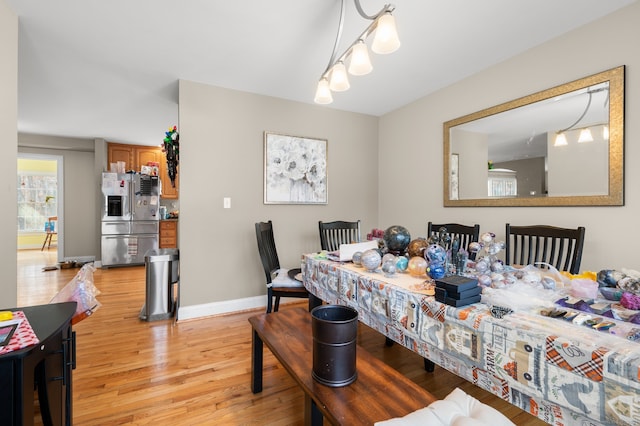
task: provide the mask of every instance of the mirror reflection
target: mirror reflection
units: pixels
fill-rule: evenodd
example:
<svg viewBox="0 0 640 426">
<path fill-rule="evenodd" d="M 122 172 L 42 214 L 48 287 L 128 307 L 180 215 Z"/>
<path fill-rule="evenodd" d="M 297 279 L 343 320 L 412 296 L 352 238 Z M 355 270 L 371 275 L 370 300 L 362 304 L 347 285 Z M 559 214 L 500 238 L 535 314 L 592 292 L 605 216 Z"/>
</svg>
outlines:
<svg viewBox="0 0 640 426">
<path fill-rule="evenodd" d="M 623 205 L 622 176 L 624 85 L 624 67 L 619 67 L 447 122 L 444 126 L 444 206 Z"/>
</svg>

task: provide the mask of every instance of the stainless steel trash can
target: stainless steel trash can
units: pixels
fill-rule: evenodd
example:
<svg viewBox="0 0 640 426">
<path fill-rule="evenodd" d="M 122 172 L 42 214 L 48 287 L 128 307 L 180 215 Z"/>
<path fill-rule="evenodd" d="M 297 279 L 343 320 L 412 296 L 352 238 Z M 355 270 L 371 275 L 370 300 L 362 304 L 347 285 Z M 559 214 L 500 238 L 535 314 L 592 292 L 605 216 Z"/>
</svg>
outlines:
<svg viewBox="0 0 640 426">
<path fill-rule="evenodd" d="M 146 281 L 146 289 L 145 302 L 139 315 L 140 319 L 147 321 L 152 321 L 171 318 L 175 313 L 177 288 L 173 287 L 179 285 L 179 251 L 176 249 L 153 249 L 146 252 L 145 257 Z"/>
</svg>

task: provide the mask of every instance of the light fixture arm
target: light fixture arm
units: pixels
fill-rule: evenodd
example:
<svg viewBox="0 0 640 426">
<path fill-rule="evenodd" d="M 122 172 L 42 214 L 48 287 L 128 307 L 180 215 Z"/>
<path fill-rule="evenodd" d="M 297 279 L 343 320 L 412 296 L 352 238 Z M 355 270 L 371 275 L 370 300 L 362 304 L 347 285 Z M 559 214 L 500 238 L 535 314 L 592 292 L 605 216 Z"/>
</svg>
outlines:
<svg viewBox="0 0 640 426">
<path fill-rule="evenodd" d="M 575 127 L 585 116 L 589 109 L 592 99 L 592 93 L 590 90 L 588 93 L 589 96 L 588 101 L 586 107 L 584 111 L 578 119 L 572 124 L 568 127 L 559 131 L 559 132 L 556 133 L 563 133 Z"/>
<path fill-rule="evenodd" d="M 370 25 L 369 25 L 351 45 L 336 59 L 337 50 L 341 39 L 344 23 L 344 18 L 346 7 L 345 0 L 341 0 L 341 10 L 338 30 L 330 60 L 325 70 L 322 75 L 322 78 L 326 76 L 331 68 L 338 62 L 345 60 L 350 52 L 354 44 L 358 42 L 358 40 L 364 40 L 374 31 L 377 25 L 377 19 L 384 14 L 393 12 L 395 10 L 395 6 L 391 4 L 386 4 L 376 15 L 367 15 L 362 8 L 359 0 L 354 0 L 355 5 L 358 12 L 363 18 L 375 21 Z"/>
<path fill-rule="evenodd" d="M 324 76 L 334 64 L 336 57 L 337 50 L 342 34 L 344 23 L 344 17 L 346 8 L 345 4 L 345 0 L 341 0 L 341 10 L 338 29 L 334 45 L 330 59 L 328 64 L 323 74 Z"/>
<path fill-rule="evenodd" d="M 393 9 L 392 5 L 388 4 L 385 5 L 377 14 L 373 15 L 369 15 L 365 13 L 360 3 L 360 0 L 354 0 L 355 5 L 358 12 L 363 18 L 370 20 L 374 20 L 381 16 L 384 13 L 391 7 L 392 8 L 388 11 L 394 10 Z"/>
</svg>

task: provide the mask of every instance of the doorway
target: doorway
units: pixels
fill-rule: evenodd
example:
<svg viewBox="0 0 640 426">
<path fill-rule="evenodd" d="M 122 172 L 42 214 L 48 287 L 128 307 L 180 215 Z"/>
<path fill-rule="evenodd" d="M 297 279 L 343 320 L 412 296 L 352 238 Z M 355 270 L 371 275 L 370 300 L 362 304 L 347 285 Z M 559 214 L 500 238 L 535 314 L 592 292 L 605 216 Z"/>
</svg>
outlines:
<svg viewBox="0 0 640 426">
<path fill-rule="evenodd" d="M 54 259 L 58 262 L 62 261 L 64 253 L 64 213 L 63 156 L 40 154 L 18 153 L 17 176 L 17 213 L 18 239 L 17 243 L 19 267 L 25 267 L 25 262 L 42 263 Z M 49 217 L 58 217 L 55 225 L 57 234 L 53 239 L 50 246 L 44 246 L 45 236 L 45 226 L 49 226 Z M 20 255 L 28 251 L 33 252 L 28 256 Z"/>
</svg>

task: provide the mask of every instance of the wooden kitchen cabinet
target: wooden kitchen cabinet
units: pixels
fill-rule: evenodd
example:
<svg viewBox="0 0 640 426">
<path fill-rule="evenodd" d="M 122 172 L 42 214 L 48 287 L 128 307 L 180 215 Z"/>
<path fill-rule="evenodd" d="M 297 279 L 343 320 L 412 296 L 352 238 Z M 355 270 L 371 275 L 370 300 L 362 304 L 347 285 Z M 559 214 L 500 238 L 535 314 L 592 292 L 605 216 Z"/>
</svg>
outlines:
<svg viewBox="0 0 640 426">
<path fill-rule="evenodd" d="M 159 226 L 159 248 L 177 248 L 177 220 L 161 220 Z"/>
<path fill-rule="evenodd" d="M 176 175 L 176 186 L 173 187 L 167 172 L 166 158 L 160 147 L 156 146 L 144 146 L 123 144 L 111 143 L 107 143 L 108 159 L 108 164 L 120 161 L 125 162 L 125 171 L 129 170 L 140 171 L 141 167 L 149 162 L 155 162 L 159 164 L 159 177 L 162 183 L 162 199 L 178 199 L 178 178 Z"/>
<path fill-rule="evenodd" d="M 108 143 L 108 164 L 115 163 L 120 161 L 125 163 L 125 171 L 131 170 L 133 167 L 133 150 L 131 145 L 126 145 L 114 144 Z"/>
</svg>

